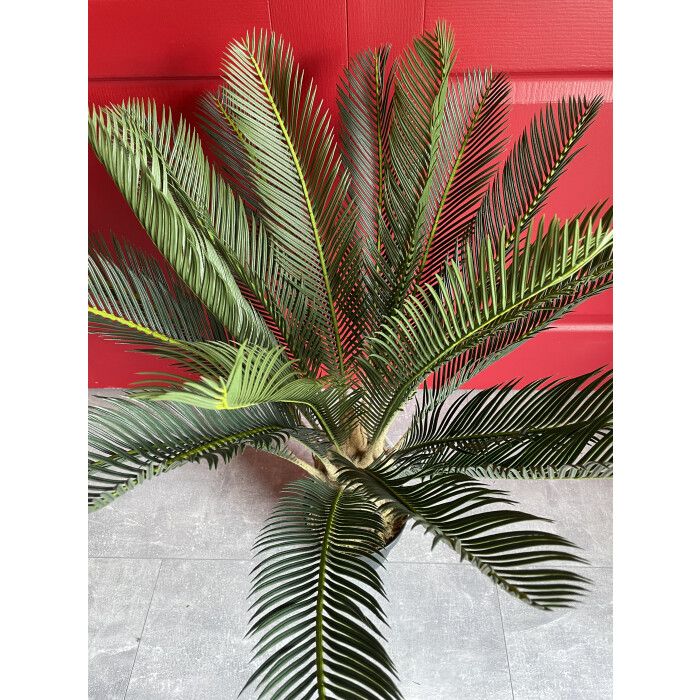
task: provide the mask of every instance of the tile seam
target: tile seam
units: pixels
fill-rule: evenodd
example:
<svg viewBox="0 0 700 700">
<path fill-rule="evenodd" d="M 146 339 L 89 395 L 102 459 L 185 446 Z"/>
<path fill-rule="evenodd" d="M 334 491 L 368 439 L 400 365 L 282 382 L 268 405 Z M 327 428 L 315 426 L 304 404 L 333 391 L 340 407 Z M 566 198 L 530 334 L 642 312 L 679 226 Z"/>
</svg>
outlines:
<svg viewBox="0 0 700 700">
<path fill-rule="evenodd" d="M 499 616 L 501 623 L 501 628 L 504 644 L 504 648 L 506 656 L 509 680 L 511 691 L 512 700 L 515 700 L 511 669 L 510 665 L 507 640 L 505 633 L 505 628 L 498 587 L 495 592 L 499 611 Z"/>
<path fill-rule="evenodd" d="M 136 651 L 130 672 L 123 700 L 127 699 L 133 672 L 138 655 L 145 628 L 159 579 L 162 568 L 163 559 L 160 559 L 160 563 L 153 587 L 152 592 L 142 627 L 142 629 L 138 639 L 137 647 Z"/>
</svg>

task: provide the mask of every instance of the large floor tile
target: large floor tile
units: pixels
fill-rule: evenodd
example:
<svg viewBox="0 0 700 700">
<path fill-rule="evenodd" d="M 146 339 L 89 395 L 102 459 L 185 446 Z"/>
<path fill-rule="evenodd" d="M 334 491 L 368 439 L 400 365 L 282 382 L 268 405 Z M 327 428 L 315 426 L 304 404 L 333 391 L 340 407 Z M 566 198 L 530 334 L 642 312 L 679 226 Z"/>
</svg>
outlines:
<svg viewBox="0 0 700 700">
<path fill-rule="evenodd" d="M 89 699 L 94 700 L 123 700 L 136 654 L 160 566 L 159 560 L 96 559 L 89 562 Z"/>
<path fill-rule="evenodd" d="M 221 700 L 235 698 L 247 679 L 252 643 L 243 639 L 246 631 L 249 562 L 164 560 L 135 663 L 127 696 L 128 700 L 168 700 L 179 698 L 190 700 Z"/>
<path fill-rule="evenodd" d="M 589 568 L 584 571 L 596 584 L 590 594 L 574 609 L 549 612 L 537 610 L 528 606 L 499 590 L 509 662 L 515 700 L 607 700 L 612 698 L 612 571 L 607 568 Z"/>
<path fill-rule="evenodd" d="M 415 563 L 390 563 L 384 577 L 389 600 L 388 615 L 391 629 L 388 635 L 390 654 L 396 665 L 401 679 L 401 687 L 405 700 L 461 699 L 480 700 L 512 700 L 512 696 L 496 587 L 474 568 L 467 564 L 438 564 L 431 566 Z"/>
<path fill-rule="evenodd" d="M 281 489 L 286 483 L 303 476 L 304 472 L 290 463 L 265 453 L 248 450 L 242 455 L 215 470 L 211 470 L 203 463 L 187 464 L 141 485 L 100 510 L 89 514 L 89 552 L 91 556 L 111 556 L 173 558 L 219 558 L 246 559 L 251 557 L 250 550 L 260 528 L 276 503 Z"/>
<path fill-rule="evenodd" d="M 554 532 L 568 539 L 582 549 L 579 554 L 595 567 L 611 567 L 613 552 L 613 479 L 583 479 L 579 480 L 559 479 L 555 480 L 495 480 L 490 483 L 508 492 L 511 498 L 519 503 L 519 508 L 535 515 L 551 519 L 552 523 L 532 523 L 527 526 Z"/>
<path fill-rule="evenodd" d="M 522 523 L 517 527 L 525 529 L 539 529 L 558 534 L 568 539 L 581 548 L 577 553 L 594 566 L 612 566 L 612 479 L 592 479 L 587 480 L 538 480 L 532 481 L 510 480 L 491 480 L 485 482 L 507 492 L 510 498 L 518 503 L 517 508 L 535 515 L 551 519 L 551 523 L 537 521 Z M 406 528 L 388 555 L 391 562 L 454 563 L 458 557 L 446 544 L 440 543 L 431 551 L 433 537 L 425 534 L 424 528 L 417 527 L 413 529 Z"/>
<path fill-rule="evenodd" d="M 476 571 L 467 566 L 441 565 L 430 568 L 420 564 L 391 564 L 384 576 L 389 600 L 387 610 L 392 629 L 387 631 L 389 650 L 401 676 L 401 687 L 406 700 L 423 700 L 427 698 L 470 698 L 488 700 L 511 700 L 512 696 L 496 589 Z M 243 562 L 168 560 L 163 564 L 129 685 L 127 700 L 165 700 L 171 698 L 222 700 L 237 696 L 251 671 L 250 660 L 252 641 L 244 640 L 247 618 L 248 564 Z"/>
</svg>

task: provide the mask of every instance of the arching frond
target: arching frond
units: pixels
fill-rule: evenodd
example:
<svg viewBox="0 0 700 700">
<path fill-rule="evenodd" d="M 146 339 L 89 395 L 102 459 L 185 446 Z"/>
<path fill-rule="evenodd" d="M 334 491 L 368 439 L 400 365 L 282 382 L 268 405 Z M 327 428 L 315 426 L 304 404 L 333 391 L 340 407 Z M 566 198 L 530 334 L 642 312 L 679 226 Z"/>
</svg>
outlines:
<svg viewBox="0 0 700 700">
<path fill-rule="evenodd" d="M 378 219 L 385 210 L 384 191 L 390 167 L 389 158 L 389 129 L 392 112 L 392 102 L 395 67 L 387 63 L 391 46 L 382 46 L 377 49 L 367 49 L 352 58 L 339 88 L 338 99 L 341 126 L 340 135 L 343 163 L 350 177 L 350 187 L 359 213 L 358 224 L 375 260 L 381 252 L 381 236 L 378 226 Z"/>
<path fill-rule="evenodd" d="M 557 467 L 528 468 L 524 469 L 512 468 L 502 468 L 496 465 L 492 465 L 480 467 L 467 467 L 457 470 L 475 479 L 505 479 L 528 480 L 579 479 L 592 479 L 613 478 L 613 462 L 586 462 L 580 465 L 564 465 Z"/>
<path fill-rule="evenodd" d="M 393 293 L 389 313 L 400 307 L 416 273 L 422 250 L 422 244 L 431 194 L 436 185 L 435 180 L 449 75 L 454 62 L 454 34 L 444 23 L 437 23 L 434 32 L 426 32 L 414 40 L 412 47 L 407 48 L 402 57 L 397 75 L 389 142 L 392 177 L 387 178 L 386 189 L 388 222 L 392 237 L 384 236 L 384 246 L 388 259 L 392 261 L 392 279 L 387 280 Z"/>
<path fill-rule="evenodd" d="M 306 479 L 289 484 L 255 545 L 260 561 L 253 570 L 253 613 L 249 630 L 258 637 L 254 659 L 268 657 L 251 676 L 245 688 L 255 686 L 257 697 L 296 700 L 316 698 L 364 698 L 398 699 L 402 696 L 395 685 L 396 671 L 381 642 L 382 634 L 376 622 L 386 622 L 378 600 L 385 596 L 375 563 L 380 562 L 382 518 L 375 506 L 357 495 L 334 488 L 320 481 Z"/>
<path fill-rule="evenodd" d="M 577 292 L 560 297 L 555 302 L 508 325 L 443 365 L 429 379 L 432 388 L 439 388 L 452 383 L 456 388 L 520 346 L 562 318 L 583 300 L 588 299 L 612 287 L 612 270 L 609 273 L 592 279 L 586 284 L 580 287 Z M 579 221 L 579 227 L 583 230 L 591 226 L 609 230 L 612 225 L 613 210 L 611 206 L 603 213 L 604 202 L 580 214 L 572 220 Z M 445 278 L 445 285 L 449 290 L 449 279 Z M 612 251 L 610 251 L 610 264 L 612 264 Z M 444 293 L 440 290 L 441 298 Z M 539 226 L 543 226 L 542 219 Z"/>
<path fill-rule="evenodd" d="M 348 461 L 338 457 L 337 464 L 342 470 L 341 479 L 348 486 L 354 485 L 367 495 L 380 500 L 383 510 L 412 519 L 433 535 L 433 546 L 442 541 L 475 566 L 501 588 L 535 607 L 548 610 L 571 606 L 585 590 L 586 578 L 578 574 L 550 567 L 557 562 L 586 563 L 583 559 L 562 549 L 576 546 L 561 537 L 544 531 L 502 529 L 519 523 L 548 520 L 513 509 L 494 509 L 494 506 L 513 506 L 515 502 L 505 497 L 505 492 L 485 486 L 462 474 L 447 472 L 449 464 L 418 483 L 404 461 L 394 462 L 390 455 L 378 460 L 366 469 L 357 469 Z"/>
<path fill-rule="evenodd" d="M 211 468 L 216 467 L 219 461 L 227 461 L 247 447 L 265 450 L 295 460 L 294 456 L 284 448 L 285 440 L 304 427 L 296 422 L 291 413 L 270 405 L 256 406 L 233 412 L 206 411 L 191 406 L 162 403 L 142 403 L 135 399 L 105 399 L 109 406 L 91 406 L 89 410 L 88 501 L 90 510 L 101 508 L 141 483 L 187 462 L 205 459 Z M 310 436 L 300 435 L 307 443 Z"/>
<path fill-rule="evenodd" d="M 449 84 L 439 144 L 434 186 L 431 190 L 421 244 L 421 258 L 416 277 L 416 285 L 435 282 L 435 274 L 442 274 L 446 259 L 453 256 L 455 248 L 462 238 L 483 198 L 486 188 L 497 170 L 496 158 L 504 149 L 505 141 L 503 137 L 509 105 L 507 99 L 510 93 L 510 85 L 505 75 L 474 71 Z"/>
<path fill-rule="evenodd" d="M 220 146 L 220 153 L 235 184 L 255 208 L 275 244 L 280 263 L 299 286 L 314 314 L 313 323 L 301 330 L 305 337 L 320 337 L 323 366 L 340 377 L 345 374 L 345 353 L 352 354 L 360 339 L 362 263 L 361 248 L 356 245 L 355 223 L 356 213 L 348 195 L 348 178 L 341 171 L 332 136 L 329 115 L 315 103 L 315 88 L 304 80 L 289 48 L 273 34 L 262 32 L 228 46 L 223 66 L 224 83 L 217 94 L 208 95 L 203 104 L 209 133 Z"/>
<path fill-rule="evenodd" d="M 612 458 L 612 376 L 610 372 L 594 372 L 571 379 L 548 382 L 539 380 L 514 391 L 515 382 L 481 391 L 469 390 L 453 401 L 444 397 L 430 402 L 430 392 L 426 392 L 427 401 L 420 405 L 404 438 L 392 453 L 395 460 L 406 461 L 413 473 L 423 475 L 445 468 L 472 476 L 500 473 L 524 478 L 532 474 L 577 474 L 576 468 L 591 463 L 610 463 Z M 601 473 L 598 468 L 588 468 L 587 474 Z"/>
<path fill-rule="evenodd" d="M 581 97 L 562 99 L 556 106 L 549 104 L 532 121 L 528 130 L 524 131 L 504 164 L 500 177 L 495 178 L 476 215 L 466 237 L 482 241 L 488 236 L 494 245 L 504 230 L 510 243 L 514 239 L 516 226 L 527 227 L 541 210 L 559 178 L 579 151 L 576 147 L 596 116 L 603 102 L 602 96 L 598 96 L 589 101 Z"/>
<path fill-rule="evenodd" d="M 277 343 L 262 319 L 242 296 L 229 268 L 216 249 L 213 219 L 226 218 L 218 208 L 225 207 L 230 221 L 239 221 L 235 216 L 236 199 L 206 162 L 198 140 L 182 120 L 176 130 L 169 115 L 157 121 L 154 105 L 146 106 L 131 103 L 93 110 L 88 126 L 89 140 L 95 153 L 117 185 L 148 234 L 177 274 L 237 342 L 247 341 L 273 348 Z"/>
<path fill-rule="evenodd" d="M 326 381 L 300 377 L 293 361 L 288 361 L 282 348 L 269 349 L 243 345 L 238 348 L 219 343 L 192 343 L 183 345 L 184 354 L 180 349 L 168 351 L 175 357 L 181 357 L 181 364 L 194 371 L 201 370 L 202 376 L 198 381 L 154 372 L 151 380 L 142 382 L 144 388 L 132 393 L 139 398 L 160 401 L 172 401 L 210 410 L 228 411 L 265 403 L 282 403 L 310 409 L 322 428 L 338 447 L 354 428 L 356 419 L 354 407 L 360 395 L 356 392 L 347 394 L 337 386 Z M 213 375 L 208 367 L 216 368 Z"/>
<path fill-rule="evenodd" d="M 88 273 L 88 306 L 90 330 L 113 340 L 151 347 L 178 341 L 203 341 L 214 340 L 227 342 L 226 331 L 219 321 L 207 314 L 205 308 L 187 286 L 168 269 L 163 267 L 152 257 L 113 237 L 111 249 L 104 239 L 91 239 Z"/>
<path fill-rule="evenodd" d="M 380 437 L 401 406 L 425 378 L 442 364 L 472 348 L 475 366 L 504 347 L 517 342 L 539 325 L 564 305 L 570 308 L 573 303 L 586 297 L 589 286 L 599 280 L 608 280 L 611 272 L 612 231 L 589 226 L 581 231 L 578 222 L 560 224 L 555 218 L 547 229 L 529 230 L 517 250 L 508 253 L 505 237 L 501 238 L 499 247 L 495 252 L 488 238 L 486 245 L 477 249 L 469 247 L 461 268 L 452 263 L 446 269 L 448 284 L 441 280 L 407 300 L 402 311 L 386 321 L 384 330 L 367 343 L 368 359 L 360 362 L 366 377 L 367 397 L 365 405 L 367 431 Z"/>
</svg>

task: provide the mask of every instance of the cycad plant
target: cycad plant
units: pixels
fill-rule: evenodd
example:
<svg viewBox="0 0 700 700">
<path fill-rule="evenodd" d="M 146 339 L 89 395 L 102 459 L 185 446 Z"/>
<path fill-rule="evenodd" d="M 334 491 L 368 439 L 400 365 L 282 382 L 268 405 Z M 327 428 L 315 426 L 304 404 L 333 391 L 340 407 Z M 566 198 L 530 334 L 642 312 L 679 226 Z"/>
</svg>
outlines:
<svg viewBox="0 0 700 700">
<path fill-rule="evenodd" d="M 452 31 L 441 24 L 417 38 L 394 67 L 387 47 L 363 52 L 350 62 L 339 90 L 340 149 L 312 85 L 295 64 L 290 48 L 273 34 L 260 33 L 231 44 L 224 55 L 222 87 L 201 100 L 202 122 L 218 161 L 211 165 L 193 128 L 151 105 L 134 102 L 91 110 L 89 142 L 164 259 L 156 259 L 116 239 L 91 241 L 89 275 L 90 330 L 171 362 L 177 373 L 154 375 L 123 397 L 90 409 L 89 506 L 98 510 L 145 480 L 190 461 L 204 459 L 212 467 L 250 447 L 288 459 L 307 473 L 287 487 L 256 543 L 251 626 L 259 665 L 247 684 L 262 698 L 399 698 L 395 668 L 382 644 L 382 548 L 410 521 L 450 547 L 506 591 L 543 610 L 572 605 L 586 588 L 586 578 L 558 567 L 581 560 L 567 540 L 524 524 L 542 519 L 517 510 L 504 492 L 478 482 L 477 478 L 578 478 L 611 475 L 611 375 L 603 370 L 564 381 L 537 381 L 514 391 L 517 382 L 451 396 L 470 378 L 612 283 L 612 211 L 597 203 L 570 220 L 544 219 L 541 209 L 598 111 L 602 99 L 570 98 L 543 109 L 502 162 L 510 87 L 506 77 L 486 69 L 449 79 L 454 60 Z M 385 440 L 392 421 L 415 396 L 415 414 L 407 432 L 392 446 Z"/>
</svg>

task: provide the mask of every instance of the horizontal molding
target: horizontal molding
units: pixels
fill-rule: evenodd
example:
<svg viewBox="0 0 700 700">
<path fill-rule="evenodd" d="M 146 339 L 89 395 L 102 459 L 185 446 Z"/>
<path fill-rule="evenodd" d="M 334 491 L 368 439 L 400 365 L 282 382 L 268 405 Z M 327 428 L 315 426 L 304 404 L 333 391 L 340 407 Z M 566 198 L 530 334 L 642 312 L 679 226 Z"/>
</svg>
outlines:
<svg viewBox="0 0 700 700">
<path fill-rule="evenodd" d="M 591 97 L 595 95 L 602 95 L 605 102 L 611 103 L 613 99 L 613 78 L 611 73 L 603 73 L 549 74 L 535 73 L 521 73 L 509 75 L 513 88 L 511 99 L 512 104 L 536 104 L 557 101 L 563 97 L 571 95 Z M 88 83 L 92 91 L 98 95 L 109 90 L 110 85 L 125 87 L 128 83 L 134 85 L 140 93 L 150 84 L 160 88 L 189 84 L 191 90 L 208 90 L 221 81 L 221 75 L 200 75 L 198 76 L 162 76 L 134 77 L 124 76 L 89 78 Z M 451 79 L 458 79 L 461 75 L 456 75 Z"/>
<path fill-rule="evenodd" d="M 600 333 L 613 333 L 613 325 L 611 321 L 607 323 L 603 323 L 561 324 L 556 323 L 552 325 L 552 329 L 568 332 Z"/>
</svg>

